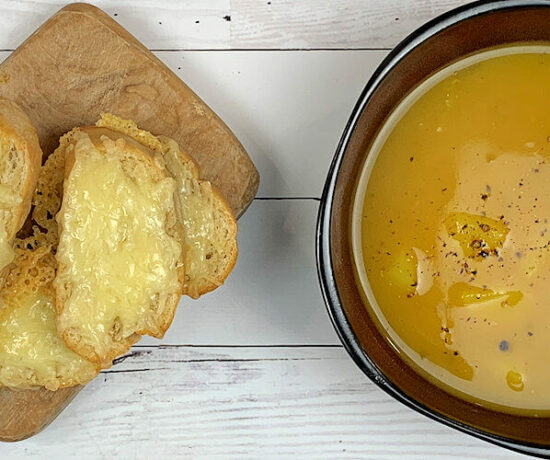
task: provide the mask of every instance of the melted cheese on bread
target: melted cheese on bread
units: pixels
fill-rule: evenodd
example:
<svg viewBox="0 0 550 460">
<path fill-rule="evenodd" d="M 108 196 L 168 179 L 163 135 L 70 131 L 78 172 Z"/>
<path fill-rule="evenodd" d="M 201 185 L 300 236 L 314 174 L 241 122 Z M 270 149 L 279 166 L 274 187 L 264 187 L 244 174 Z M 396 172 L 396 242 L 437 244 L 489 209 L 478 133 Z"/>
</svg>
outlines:
<svg viewBox="0 0 550 460">
<path fill-rule="evenodd" d="M 54 294 L 51 283 L 55 275 L 55 259 L 48 249 L 42 248 L 34 251 L 18 249 L 13 263 L 10 267 L 4 286 L 0 291 L 0 386 L 7 386 L 13 388 L 30 388 L 42 386 L 52 390 L 86 383 L 98 374 L 99 368 L 68 349 L 58 334 L 56 324 L 57 316 L 54 304 Z"/>
<path fill-rule="evenodd" d="M 28 294 L 19 299 L 19 305 L 12 307 L 3 306 L 0 315 L 0 385 L 21 388 L 26 388 L 36 386 L 43 386 L 50 390 L 56 390 L 62 387 L 72 386 L 86 383 L 97 375 L 96 367 L 68 349 L 57 333 L 55 308 L 53 298 L 36 294 Z"/>
<path fill-rule="evenodd" d="M 185 274 L 183 293 L 195 299 L 220 286 L 225 280 L 233 268 L 238 254 L 237 237 L 237 224 L 230 208 L 211 183 L 200 179 L 199 168 L 193 159 L 185 153 L 173 139 L 163 136 L 156 136 L 147 131 L 140 129 L 132 120 L 125 120 L 111 114 L 102 114 L 102 118 L 97 122 L 97 126 L 104 127 L 123 133 L 161 155 L 169 172 L 177 183 L 175 198 L 177 216 L 182 228 L 182 238 L 184 254 Z"/>
<path fill-rule="evenodd" d="M 186 275 L 184 286 L 185 293 L 193 298 L 197 298 L 201 295 L 220 286 L 233 267 L 237 253 L 236 239 L 237 225 L 230 210 L 209 181 L 200 181 L 195 169 L 188 166 L 178 153 L 176 144 L 173 140 L 166 138 L 161 138 L 165 143 L 164 158 L 168 170 L 176 180 L 177 186 L 175 198 L 177 214 L 183 228 Z"/>
<path fill-rule="evenodd" d="M 113 358 L 125 351 L 143 334 L 162 336 L 172 318 L 173 310 L 167 325 L 163 317 L 164 309 L 182 294 L 178 270 L 182 248 L 177 239 L 167 233 L 167 219 L 174 206 L 175 180 L 167 176 L 155 177 L 150 164 L 144 161 L 137 161 L 127 140 L 119 139 L 115 141 L 102 135 L 100 145 L 96 146 L 85 132 L 75 133 L 72 148 L 72 157 L 64 185 L 63 203 L 58 218 L 61 231 L 57 254 L 58 274 L 55 283 L 58 295 L 59 325 L 64 338 L 71 348 L 88 359 L 108 367 Z"/>
<path fill-rule="evenodd" d="M 17 206 L 21 203 L 22 199 L 9 184 L 0 184 L 0 270 L 1 270 L 13 261 L 14 253 L 10 239 L 7 232 L 12 215 L 11 209 Z"/>
</svg>

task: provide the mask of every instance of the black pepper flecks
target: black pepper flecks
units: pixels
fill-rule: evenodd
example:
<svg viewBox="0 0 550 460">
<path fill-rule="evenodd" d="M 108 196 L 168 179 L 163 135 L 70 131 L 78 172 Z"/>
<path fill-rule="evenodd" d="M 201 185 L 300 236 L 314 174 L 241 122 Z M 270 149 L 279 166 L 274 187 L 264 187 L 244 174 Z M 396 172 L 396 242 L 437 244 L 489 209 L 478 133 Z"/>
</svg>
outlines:
<svg viewBox="0 0 550 460">
<path fill-rule="evenodd" d="M 509 344 L 506 340 L 502 340 L 499 344 L 499 349 L 502 351 L 508 351 L 509 349 Z"/>
</svg>

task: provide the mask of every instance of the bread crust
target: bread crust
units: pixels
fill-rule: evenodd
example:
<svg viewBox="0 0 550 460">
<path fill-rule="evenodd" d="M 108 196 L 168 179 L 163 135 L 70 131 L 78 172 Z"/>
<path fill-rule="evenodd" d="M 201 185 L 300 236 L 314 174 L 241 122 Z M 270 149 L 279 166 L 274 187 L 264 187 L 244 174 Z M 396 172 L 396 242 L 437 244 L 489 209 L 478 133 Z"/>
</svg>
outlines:
<svg viewBox="0 0 550 460">
<path fill-rule="evenodd" d="M 37 182 L 42 160 L 42 152 L 40 147 L 36 130 L 30 119 L 20 107 L 14 102 L 6 99 L 0 98 L 0 132 L 5 136 L 13 140 L 18 150 L 24 153 L 25 161 L 25 176 L 21 192 L 23 199 L 14 211 L 9 233 L 13 238 L 25 221 L 30 210 L 32 195 Z"/>
<path fill-rule="evenodd" d="M 171 324 L 182 293 L 184 277 L 183 250 L 177 268 L 180 291 L 168 298 L 164 312 L 157 319 L 155 328 L 144 327 L 135 331 L 132 335 L 117 340 L 106 355 L 101 356 L 91 347 L 80 342 L 78 334 L 75 330 L 64 328 L 62 318 L 67 300 L 71 297 L 67 287 L 57 280 L 54 284 L 56 289 L 56 306 L 58 314 L 58 329 L 61 336 L 69 348 L 87 360 L 98 364 L 103 368 L 110 367 L 114 358 L 126 352 L 144 335 L 150 335 L 157 338 L 162 338 Z M 66 135 L 68 142 L 62 142 L 61 146 L 65 149 L 65 178 L 68 178 L 75 163 L 75 138 L 78 132 L 88 136 L 98 151 L 103 154 L 107 153 L 102 139 L 107 138 L 115 142 L 124 142 L 124 149 L 148 164 L 155 173 L 154 179 L 159 180 L 170 176 L 163 163 L 156 153 L 128 136 L 108 129 L 92 126 L 76 128 Z M 172 209 L 167 218 L 166 233 L 181 242 L 181 228 Z M 58 273 L 64 272 L 66 268 L 58 257 Z M 63 229 L 59 223 L 59 234 Z"/>
<path fill-rule="evenodd" d="M 215 282 L 211 282 L 200 289 L 198 297 L 212 291 L 223 284 L 233 269 L 236 263 L 238 255 L 237 235 L 238 229 L 238 225 L 231 209 L 228 204 L 218 191 L 219 190 L 212 185 L 212 191 L 222 212 L 226 217 L 228 226 L 227 229 L 231 236 L 232 244 L 228 249 L 229 254 L 228 259 L 225 263 L 224 270 L 220 272 L 219 276 Z M 184 284 L 184 293 L 192 297 L 186 284 Z"/>
<path fill-rule="evenodd" d="M 183 151 L 183 149 L 173 140 L 165 136 L 157 136 L 163 146 L 162 154 L 167 164 L 167 168 L 173 177 L 177 179 L 177 175 L 176 171 L 171 170 L 167 156 L 171 153 L 170 150 L 176 148 L 175 152 L 178 161 L 181 165 L 191 176 L 198 188 L 208 186 L 217 210 L 223 217 L 224 228 L 227 232 L 227 245 L 225 248 L 225 257 L 223 266 L 216 277 L 210 281 L 205 283 L 199 287 L 193 280 L 189 280 L 187 274 L 183 287 L 183 294 L 187 295 L 192 298 L 196 299 L 205 294 L 214 290 L 223 284 L 235 266 L 238 255 L 237 235 L 238 227 L 237 222 L 231 209 L 216 187 L 208 181 L 201 180 L 199 167 L 192 157 Z M 185 228 L 184 231 L 184 240 L 185 238 Z"/>
<path fill-rule="evenodd" d="M 18 230 L 22 227 L 30 210 L 32 197 L 37 182 L 42 160 L 42 152 L 40 147 L 36 130 L 30 119 L 20 107 L 14 102 L 0 97 L 0 134 L 4 137 L 13 141 L 18 151 L 23 153 L 24 163 L 22 182 L 19 192 L 22 200 L 18 205 L 11 210 L 11 218 L 6 224 L 6 230 L 8 241 L 12 244 Z M 7 273 L 8 267 L 4 267 L 4 270 L 0 269 L 0 275 L 4 275 Z M 2 284 L 0 276 L 0 286 Z"/>
</svg>

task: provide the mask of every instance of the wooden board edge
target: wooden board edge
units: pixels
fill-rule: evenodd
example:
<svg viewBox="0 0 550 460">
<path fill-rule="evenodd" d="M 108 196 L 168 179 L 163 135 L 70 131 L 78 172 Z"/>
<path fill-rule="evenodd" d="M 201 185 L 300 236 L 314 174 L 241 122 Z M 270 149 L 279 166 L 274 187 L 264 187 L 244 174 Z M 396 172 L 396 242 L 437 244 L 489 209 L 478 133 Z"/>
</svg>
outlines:
<svg viewBox="0 0 550 460">
<path fill-rule="evenodd" d="M 33 425 L 32 424 L 24 429 L 19 426 L 11 427 L 10 425 L 4 432 L 0 432 L 0 442 L 18 442 L 29 438 L 39 433 L 55 420 L 60 413 L 64 410 L 75 397 L 84 387 L 82 386 L 76 386 L 57 391 L 62 391 L 59 403 L 49 405 L 53 409 L 39 419 L 40 422 Z M 27 395 L 29 391 L 40 392 L 43 394 L 55 393 L 40 387 L 38 390 L 24 390 L 20 391 L 21 394 L 26 393 Z M 18 393 L 18 391 L 5 388 L 3 388 L 2 391 L 10 391 L 13 393 Z M 28 422 L 27 418 L 24 422 Z"/>
</svg>

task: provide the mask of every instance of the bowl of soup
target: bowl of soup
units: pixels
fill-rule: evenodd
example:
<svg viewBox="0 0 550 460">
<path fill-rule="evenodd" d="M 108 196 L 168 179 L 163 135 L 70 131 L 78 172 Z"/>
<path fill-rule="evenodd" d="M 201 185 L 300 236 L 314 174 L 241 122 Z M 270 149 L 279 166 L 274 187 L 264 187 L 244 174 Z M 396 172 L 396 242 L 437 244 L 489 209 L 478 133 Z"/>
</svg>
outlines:
<svg viewBox="0 0 550 460">
<path fill-rule="evenodd" d="M 497 1 L 476 3 L 452 11 L 423 26 L 394 49 L 376 71 L 362 93 L 346 127 L 329 172 L 320 207 L 317 234 L 318 273 L 327 307 L 339 336 L 356 364 L 381 388 L 406 405 L 442 423 L 504 447 L 535 455 L 550 456 L 550 367 L 546 362 L 550 351 L 550 229 L 550 17 L 550 3 L 542 1 Z"/>
</svg>

